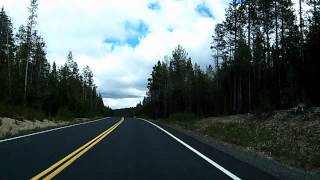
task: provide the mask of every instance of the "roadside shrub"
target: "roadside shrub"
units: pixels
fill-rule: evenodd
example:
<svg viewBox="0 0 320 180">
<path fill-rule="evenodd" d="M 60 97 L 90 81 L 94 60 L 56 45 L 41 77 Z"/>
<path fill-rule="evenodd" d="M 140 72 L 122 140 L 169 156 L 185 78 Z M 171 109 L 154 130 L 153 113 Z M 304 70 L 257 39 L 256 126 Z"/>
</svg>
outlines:
<svg viewBox="0 0 320 180">
<path fill-rule="evenodd" d="M 182 112 L 178 112 L 180 113 L 175 113 L 169 116 L 170 117 L 164 120 L 168 122 L 169 123 L 173 123 L 178 125 L 184 128 L 189 129 L 193 129 L 195 128 L 196 120 L 200 119 L 199 118 L 199 117 L 192 113 Z"/>
<path fill-rule="evenodd" d="M 46 117 L 44 113 L 40 110 L 38 110 L 31 108 L 20 106 L 16 106 L 14 107 L 9 105 L 5 105 L 0 103 L 0 116 L 12 118 L 18 120 L 25 120 L 23 119 L 32 120 L 42 120 Z"/>
<path fill-rule="evenodd" d="M 171 121 L 181 121 L 179 122 L 186 121 L 194 121 L 198 119 L 198 118 L 195 114 L 191 113 L 183 112 L 178 112 L 180 113 L 175 113 L 169 116 L 168 120 Z"/>
<path fill-rule="evenodd" d="M 221 140 L 229 142 L 238 145 L 246 146 L 249 145 L 252 140 L 250 134 L 251 136 L 252 131 L 248 131 L 251 129 L 245 124 L 241 123 L 222 123 L 218 122 L 213 124 L 205 129 L 204 133 L 217 138 Z"/>
<path fill-rule="evenodd" d="M 145 114 L 141 114 L 135 117 L 146 119 L 149 119 L 151 117 L 149 115 Z"/>
<path fill-rule="evenodd" d="M 202 133 L 226 142 L 245 147 L 251 147 L 261 152 L 269 153 L 275 158 L 284 161 L 290 165 L 301 167 L 305 169 L 312 169 L 320 167 L 320 152 L 319 135 L 316 129 L 309 128 L 308 130 L 303 129 L 298 127 L 294 128 L 288 126 L 283 123 L 281 124 L 275 124 L 272 126 L 265 126 L 264 124 L 255 122 L 235 123 L 223 123 L 217 122 L 201 130 Z"/>
<path fill-rule="evenodd" d="M 40 120 L 40 121 L 44 120 L 46 116 L 45 115 L 44 113 L 38 110 L 37 110 L 30 108 L 23 108 L 21 115 L 26 119 L 29 120 Z"/>
<path fill-rule="evenodd" d="M 67 108 L 60 108 L 57 113 L 55 119 L 59 121 L 63 121 L 70 120 L 74 118 L 74 114 Z"/>
<path fill-rule="evenodd" d="M 0 103 L 0 118 L 1 116 L 4 117 L 9 115 L 7 106 L 3 105 L 5 104 Z"/>
</svg>

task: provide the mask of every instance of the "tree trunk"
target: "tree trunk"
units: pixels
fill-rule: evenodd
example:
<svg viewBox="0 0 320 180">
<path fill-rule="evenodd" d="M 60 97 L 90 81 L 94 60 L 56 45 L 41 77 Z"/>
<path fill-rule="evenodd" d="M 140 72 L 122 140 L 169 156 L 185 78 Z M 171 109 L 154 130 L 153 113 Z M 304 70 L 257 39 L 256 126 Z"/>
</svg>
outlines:
<svg viewBox="0 0 320 180">
<path fill-rule="evenodd" d="M 27 55 L 26 62 L 25 74 L 24 85 L 24 106 L 28 105 L 27 104 L 27 88 L 28 74 L 28 63 L 29 65 L 28 60 L 29 62 L 28 57 Z"/>
<path fill-rule="evenodd" d="M 12 95 L 12 89 L 11 85 L 12 87 L 11 76 L 11 62 L 10 58 L 9 45 L 9 33 L 7 30 L 7 57 L 8 73 L 8 96 L 10 99 L 11 101 Z"/>
<path fill-rule="evenodd" d="M 241 113 L 242 111 L 242 79 L 240 76 L 239 82 L 239 86 L 238 84 L 239 90 L 238 97 L 239 95 L 238 106 L 237 113 Z"/>
<path fill-rule="evenodd" d="M 300 24 L 300 53 L 302 64 L 302 66 L 306 66 L 304 64 L 304 34 L 303 32 L 304 26 L 302 12 L 302 0 L 299 0 L 299 8 Z M 305 101 L 305 95 L 304 88 L 301 89 L 300 101 L 303 102 Z M 304 74 L 307 72 L 303 72 L 303 75 Z M 306 69 L 304 68 L 303 68 L 303 71 Z"/>
<path fill-rule="evenodd" d="M 317 18 L 319 18 L 317 14 L 317 0 L 313 0 L 313 5 L 314 13 L 313 17 L 314 15 L 314 26 L 315 26 L 319 25 L 316 23 L 319 23 L 319 19 Z"/>
<path fill-rule="evenodd" d="M 251 48 L 251 0 L 248 0 L 249 5 L 248 22 L 248 44 L 250 50 Z M 248 111 L 252 110 L 251 109 L 251 73 L 250 71 L 251 67 L 251 63 L 252 59 L 250 59 L 249 62 L 250 65 L 249 70 L 248 87 Z"/>
<path fill-rule="evenodd" d="M 281 79 L 280 74 L 281 76 L 280 72 L 281 68 L 280 67 L 281 63 L 279 61 L 279 42 L 278 33 L 279 35 L 278 30 L 279 32 L 278 23 L 278 5 L 277 0 L 274 1 L 275 15 L 275 19 L 276 35 L 276 55 L 275 59 L 276 63 L 275 63 L 277 66 L 277 73 L 278 89 L 278 102 L 279 106 L 278 108 L 280 107 L 281 101 Z"/>
<path fill-rule="evenodd" d="M 238 18 L 237 15 L 238 17 L 237 8 L 237 2 L 238 1 L 234 0 L 233 4 L 234 8 L 234 52 L 235 52 L 237 45 L 237 29 L 238 31 L 237 22 Z"/>
<path fill-rule="evenodd" d="M 284 18 L 283 7 L 281 10 L 281 47 L 283 50 L 284 46 L 284 30 L 285 32 L 284 28 L 285 30 L 284 23 Z"/>
<path fill-rule="evenodd" d="M 236 113 L 237 111 L 237 80 L 234 76 L 234 84 L 233 91 L 234 89 L 233 100 L 234 98 L 233 105 L 233 112 Z"/>
<path fill-rule="evenodd" d="M 300 50 L 302 61 L 303 63 L 304 61 L 303 46 L 304 41 L 303 28 L 304 25 L 303 24 L 302 8 L 302 0 L 299 0 L 299 8 L 300 24 Z"/>
<path fill-rule="evenodd" d="M 276 54 L 278 57 L 278 7 L 277 0 L 274 1 L 275 15 L 275 21 L 276 35 L 276 49 L 277 53 L 276 51 L 277 54 Z"/>
<path fill-rule="evenodd" d="M 267 40 L 267 63 L 270 67 L 271 66 L 271 62 L 270 51 L 270 39 L 269 34 L 269 30 L 268 28 L 266 32 Z"/>
<path fill-rule="evenodd" d="M 248 87 L 248 112 L 252 111 L 251 110 L 251 97 L 252 99 L 251 94 L 251 72 L 249 69 Z"/>
<path fill-rule="evenodd" d="M 251 47 L 251 0 L 248 0 L 249 7 L 248 7 L 249 9 L 248 12 L 249 10 L 248 15 L 248 45 L 250 49 Z"/>
</svg>

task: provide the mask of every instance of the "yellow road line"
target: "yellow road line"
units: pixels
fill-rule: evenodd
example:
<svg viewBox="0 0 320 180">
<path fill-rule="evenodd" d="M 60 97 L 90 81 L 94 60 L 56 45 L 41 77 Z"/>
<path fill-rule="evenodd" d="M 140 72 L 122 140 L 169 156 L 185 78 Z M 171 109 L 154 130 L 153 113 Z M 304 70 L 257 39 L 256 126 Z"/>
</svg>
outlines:
<svg viewBox="0 0 320 180">
<path fill-rule="evenodd" d="M 84 145 L 74 151 L 70 154 L 59 161 L 48 168 L 44 171 L 40 173 L 39 174 L 32 178 L 32 180 L 36 179 L 40 179 L 40 177 L 41 177 L 48 173 L 70 158 L 76 154 L 84 149 L 84 148 L 88 146 L 95 141 L 105 134 L 106 132 L 110 131 L 110 129 L 114 126 L 119 123 L 119 122 L 117 123 L 110 128 L 103 132 L 99 135 Z"/>
<path fill-rule="evenodd" d="M 121 121 L 122 122 L 116 125 L 118 126 L 112 127 L 112 129 L 105 134 L 96 141 L 84 149 L 84 150 L 77 154 L 69 160 L 66 162 L 61 166 L 55 170 L 43 179 L 46 180 L 47 180 L 51 179 L 61 172 L 61 171 L 67 167 L 81 156 L 89 150 L 103 139 L 115 129 L 123 122 Z"/>
<path fill-rule="evenodd" d="M 73 152 L 62 159 L 45 170 L 32 178 L 31 180 L 36 180 L 41 178 L 50 172 L 50 174 L 46 177 L 43 179 L 51 179 L 77 159 L 86 152 L 103 139 L 121 124 L 124 120 L 124 118 L 121 118 L 121 120 L 105 131 L 84 145 L 74 151 Z M 55 169 L 55 168 L 57 168 L 56 170 L 52 172 L 51 171 Z M 58 169 L 57 167 L 59 166 L 60 166 Z"/>
</svg>

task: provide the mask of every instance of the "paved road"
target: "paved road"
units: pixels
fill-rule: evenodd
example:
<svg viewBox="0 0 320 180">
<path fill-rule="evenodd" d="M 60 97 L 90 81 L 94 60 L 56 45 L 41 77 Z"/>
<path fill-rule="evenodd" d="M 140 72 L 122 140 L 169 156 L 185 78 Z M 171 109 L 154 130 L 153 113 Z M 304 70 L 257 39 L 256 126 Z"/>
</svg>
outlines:
<svg viewBox="0 0 320 180">
<path fill-rule="evenodd" d="M 230 156 L 198 141 L 184 134 L 182 134 L 172 129 L 163 128 L 175 138 L 172 137 L 157 127 L 143 120 L 126 118 L 123 122 L 116 118 L 105 118 L 105 119 L 95 122 L 26 137 L 0 143 L 0 179 L 29 179 L 42 172 L 75 150 L 80 150 L 75 155 L 67 159 L 41 178 L 51 175 L 59 169 L 62 171 L 55 174 L 55 179 L 137 179 L 141 180 L 160 179 L 193 179 L 197 180 L 210 179 L 230 179 L 234 178 L 249 179 L 273 179 L 275 178 L 247 164 L 237 160 Z M 84 146 L 88 150 L 77 149 L 80 147 L 99 135 L 99 134 L 105 132 L 88 146 Z"/>
</svg>

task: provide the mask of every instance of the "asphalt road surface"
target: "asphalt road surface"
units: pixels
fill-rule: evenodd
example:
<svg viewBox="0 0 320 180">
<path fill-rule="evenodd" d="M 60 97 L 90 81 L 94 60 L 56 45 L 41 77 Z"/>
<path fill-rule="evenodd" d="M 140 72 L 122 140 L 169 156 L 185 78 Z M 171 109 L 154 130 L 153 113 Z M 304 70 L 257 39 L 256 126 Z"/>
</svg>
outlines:
<svg viewBox="0 0 320 180">
<path fill-rule="evenodd" d="M 275 179 L 274 177 L 258 169 L 236 159 L 228 155 L 175 130 L 161 127 L 141 119 L 125 118 L 105 118 L 98 121 L 74 126 L 10 140 L 0 140 L 0 179 L 41 179 L 45 178 L 64 179 L 136 179 L 140 180 L 173 179 L 193 180 L 218 179 Z"/>
</svg>

